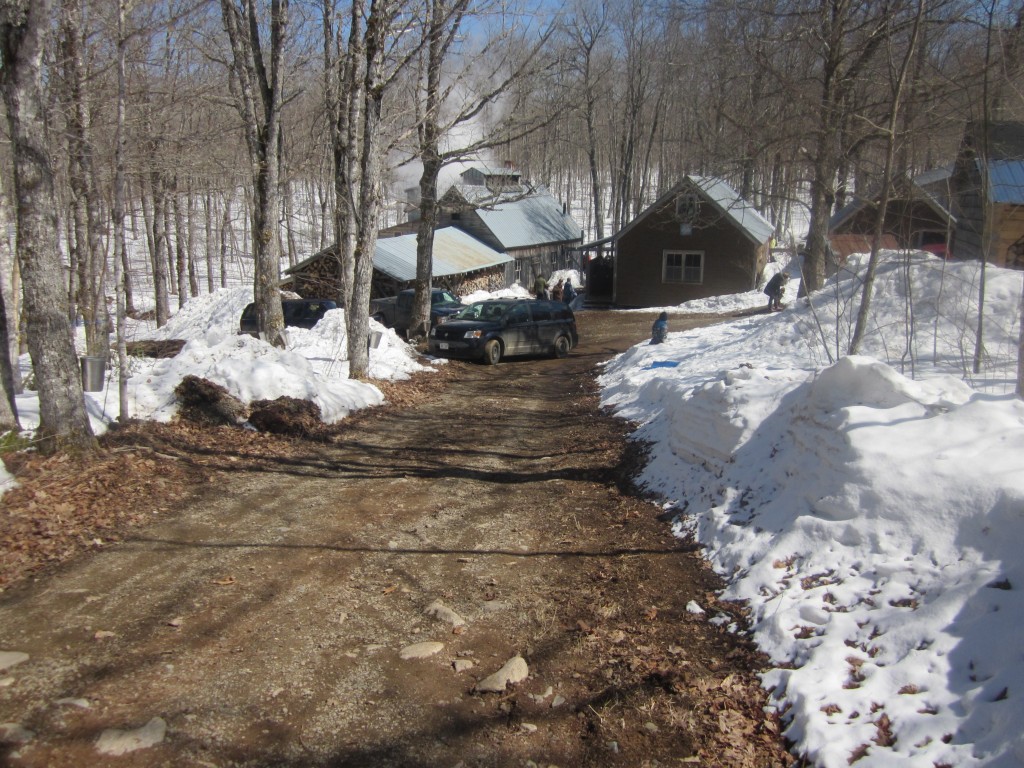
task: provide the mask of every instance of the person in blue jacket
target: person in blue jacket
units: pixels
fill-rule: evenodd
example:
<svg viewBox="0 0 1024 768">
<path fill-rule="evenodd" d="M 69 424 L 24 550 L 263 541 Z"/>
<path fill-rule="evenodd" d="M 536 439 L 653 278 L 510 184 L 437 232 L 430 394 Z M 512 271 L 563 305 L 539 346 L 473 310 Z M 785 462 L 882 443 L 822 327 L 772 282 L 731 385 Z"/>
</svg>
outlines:
<svg viewBox="0 0 1024 768">
<path fill-rule="evenodd" d="M 668 316 L 666 311 L 662 311 L 659 316 L 652 326 L 651 344 L 660 344 L 666 340 L 668 331 Z"/>
</svg>

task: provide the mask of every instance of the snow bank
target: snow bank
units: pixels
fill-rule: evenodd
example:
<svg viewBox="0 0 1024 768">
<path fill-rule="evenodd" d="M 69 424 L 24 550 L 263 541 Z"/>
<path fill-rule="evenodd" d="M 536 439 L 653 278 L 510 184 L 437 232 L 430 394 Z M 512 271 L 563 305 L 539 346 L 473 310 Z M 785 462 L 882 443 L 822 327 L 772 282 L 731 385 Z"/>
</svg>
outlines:
<svg viewBox="0 0 1024 768">
<path fill-rule="evenodd" d="M 1024 405 L 1002 390 L 1013 358 L 990 356 L 982 382 L 992 393 L 972 389 L 961 378 L 970 328 L 976 266 L 892 254 L 882 267 L 873 326 L 863 348 L 872 354 L 819 366 L 825 347 L 848 338 L 852 273 L 848 273 L 814 297 L 817 322 L 804 300 L 780 314 L 756 316 L 688 333 L 671 333 L 665 345 L 638 345 L 608 364 L 601 378 L 604 402 L 641 425 L 635 437 L 652 443 L 651 459 L 640 480 L 679 513 L 677 532 L 701 541 L 715 568 L 729 583 L 724 595 L 750 605 L 755 640 L 777 667 L 763 676 L 799 754 L 822 766 L 958 765 L 1014 766 L 1024 764 L 1024 623 L 1024 567 L 1018 554 L 1024 531 Z M 1021 287 L 1021 273 L 989 269 L 990 350 L 1010 350 Z M 903 324 L 905 295 L 915 295 L 918 339 Z M 878 359 L 887 356 L 924 379 L 913 380 Z"/>
</svg>

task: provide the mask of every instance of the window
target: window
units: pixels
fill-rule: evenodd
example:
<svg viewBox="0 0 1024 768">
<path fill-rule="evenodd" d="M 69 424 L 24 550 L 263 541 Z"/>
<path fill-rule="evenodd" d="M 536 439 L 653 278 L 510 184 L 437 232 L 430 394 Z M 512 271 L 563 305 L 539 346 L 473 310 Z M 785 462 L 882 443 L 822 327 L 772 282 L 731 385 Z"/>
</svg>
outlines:
<svg viewBox="0 0 1024 768">
<path fill-rule="evenodd" d="M 663 256 L 663 283 L 692 283 L 699 284 L 703 282 L 703 269 L 704 253 L 696 251 L 664 251 Z"/>
<path fill-rule="evenodd" d="M 676 216 L 682 222 L 693 224 L 700 212 L 700 201 L 696 194 L 690 193 L 678 194 L 675 200 Z"/>
</svg>

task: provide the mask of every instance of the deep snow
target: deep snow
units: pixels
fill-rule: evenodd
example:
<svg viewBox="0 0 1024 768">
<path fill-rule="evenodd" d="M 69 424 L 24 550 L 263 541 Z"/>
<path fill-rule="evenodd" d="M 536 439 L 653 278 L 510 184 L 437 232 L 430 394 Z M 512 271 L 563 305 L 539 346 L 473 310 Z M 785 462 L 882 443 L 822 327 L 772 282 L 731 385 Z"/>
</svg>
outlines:
<svg viewBox="0 0 1024 768">
<path fill-rule="evenodd" d="M 640 480 L 677 514 L 676 530 L 694 537 L 729 584 L 724 597 L 748 601 L 755 640 L 777 666 L 763 676 L 798 752 L 818 765 L 1018 766 L 1024 764 L 1024 569 L 1019 555 L 1024 533 L 1024 404 L 1011 394 L 1022 273 L 989 268 L 987 372 L 971 377 L 980 389 L 964 384 L 978 266 L 888 252 L 880 272 L 871 333 L 859 355 L 828 364 L 838 336 L 843 347 L 855 306 L 848 302 L 864 258 L 814 298 L 815 311 L 789 287 L 789 309 L 670 336 L 663 345 L 642 344 L 606 364 L 601 379 L 604 404 L 641 425 L 635 437 L 652 443 L 651 459 Z M 734 309 L 764 306 L 766 298 L 754 292 L 733 300 Z M 914 295 L 915 337 L 904 325 L 907 293 Z M 707 312 L 708 302 L 693 302 L 674 311 Z M 920 377 L 908 379 L 896 367 Z"/>
</svg>

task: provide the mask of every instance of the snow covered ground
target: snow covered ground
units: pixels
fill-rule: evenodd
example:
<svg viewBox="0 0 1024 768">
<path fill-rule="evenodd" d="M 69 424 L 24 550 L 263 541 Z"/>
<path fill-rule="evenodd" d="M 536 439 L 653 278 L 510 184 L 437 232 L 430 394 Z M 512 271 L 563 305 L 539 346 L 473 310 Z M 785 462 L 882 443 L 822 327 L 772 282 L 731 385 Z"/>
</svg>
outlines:
<svg viewBox="0 0 1024 768">
<path fill-rule="evenodd" d="M 640 426 L 635 436 L 653 445 L 642 482 L 678 515 L 676 530 L 703 543 L 708 558 L 728 582 L 726 597 L 749 602 L 755 639 L 777 666 L 763 677 L 798 752 L 821 766 L 1018 766 L 1024 764 L 1024 566 L 1019 555 L 1024 539 L 1024 405 L 1013 396 L 1022 273 L 988 269 L 984 371 L 971 373 L 979 266 L 889 252 L 880 270 L 871 326 L 860 356 L 842 358 L 856 311 L 859 259 L 809 302 L 797 298 L 798 280 L 790 280 L 785 312 L 745 316 L 708 328 L 671 334 L 663 345 L 640 344 L 603 366 L 603 402 Z M 281 352 L 235 332 L 249 289 L 227 289 L 191 301 L 160 332 L 140 324 L 132 337 L 187 339 L 187 347 L 175 360 L 133 360 L 129 387 L 131 416 L 164 420 L 173 415 L 172 389 L 186 372 L 210 378 L 246 401 L 287 395 L 314 399 L 329 422 L 382 399 L 372 384 L 348 381 L 342 312 L 331 313 L 312 331 L 288 329 L 288 349 Z M 374 326 L 384 336 L 370 357 L 371 375 L 394 380 L 434 364 L 416 356 L 393 332 Z M 766 297 L 756 292 L 664 309 L 672 314 L 737 311 L 765 306 Z M 86 397 L 98 432 L 117 415 L 116 383 Z M 17 400 L 24 426 L 31 429 L 37 408 L 30 393 Z"/>
<path fill-rule="evenodd" d="M 1022 273 L 988 269 L 986 372 L 963 382 L 970 360 L 979 266 L 889 253 L 881 269 L 871 329 L 860 356 L 828 361 L 845 344 L 856 305 L 850 300 L 863 259 L 814 297 L 814 312 L 790 282 L 787 311 L 738 319 L 718 326 L 670 335 L 663 345 L 640 344 L 607 364 L 601 377 L 604 403 L 640 426 L 635 436 L 652 444 L 651 459 L 640 480 L 678 514 L 677 532 L 695 537 L 729 585 L 724 596 L 749 603 L 755 640 L 777 666 L 763 677 L 798 752 L 821 766 L 1019 766 L 1024 764 L 1024 570 L 1024 403 L 1012 396 Z M 756 292 L 731 299 L 734 309 L 766 305 L 766 298 Z M 668 311 L 708 312 L 708 302 L 694 302 Z M 907 295 L 914 296 L 914 329 L 905 324 Z"/>
</svg>

